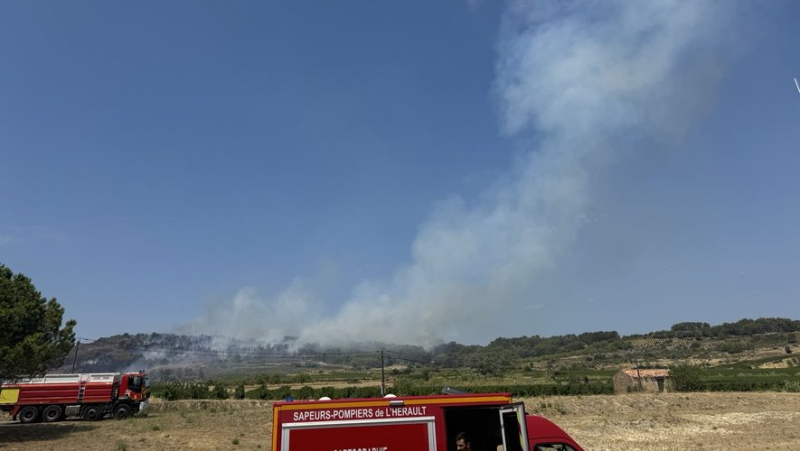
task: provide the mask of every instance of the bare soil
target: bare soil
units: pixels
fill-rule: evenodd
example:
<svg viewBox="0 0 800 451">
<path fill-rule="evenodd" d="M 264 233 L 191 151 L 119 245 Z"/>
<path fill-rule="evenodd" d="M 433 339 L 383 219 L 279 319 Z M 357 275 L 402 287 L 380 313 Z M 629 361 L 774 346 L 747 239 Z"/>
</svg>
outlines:
<svg viewBox="0 0 800 451">
<path fill-rule="evenodd" d="M 546 416 L 564 428 L 587 450 L 661 451 L 666 450 L 800 450 L 800 393 L 705 393 L 683 394 L 670 393 L 572 397 L 524 398 L 528 410 Z M 56 423 L 24 425 L 12 421 L 7 417 L 0 417 L 0 450 L 165 450 L 270 449 L 271 431 L 271 403 L 264 401 L 197 401 L 153 402 L 148 415 L 123 421 L 105 420 L 96 423 L 73 420 Z"/>
<path fill-rule="evenodd" d="M 671 393 L 667 394 L 641 394 L 577 397 L 525 398 L 527 410 L 543 414 L 567 431 L 586 449 L 596 451 L 624 450 L 628 451 L 693 450 L 713 451 L 732 450 L 800 450 L 800 393 Z"/>
</svg>

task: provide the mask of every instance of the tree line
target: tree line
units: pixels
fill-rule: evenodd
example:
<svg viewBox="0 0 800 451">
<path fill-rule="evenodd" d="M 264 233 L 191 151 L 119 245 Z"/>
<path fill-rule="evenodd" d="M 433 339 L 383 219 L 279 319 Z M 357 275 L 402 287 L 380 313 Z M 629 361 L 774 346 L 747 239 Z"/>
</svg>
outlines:
<svg viewBox="0 0 800 451">
<path fill-rule="evenodd" d="M 309 386 L 293 387 L 286 385 L 269 388 L 263 384 L 246 391 L 243 383 L 227 386 L 217 383 L 197 383 L 155 382 L 151 387 L 153 396 L 169 401 L 185 399 L 246 399 L 279 400 L 287 399 L 302 400 L 312 400 L 327 396 L 333 399 L 372 398 L 381 397 L 380 388 L 375 386 L 325 387 L 313 387 Z M 507 384 L 495 385 L 489 384 L 464 387 L 462 391 L 466 393 L 509 393 L 515 397 L 586 395 L 613 394 L 614 390 L 613 384 L 609 383 L 579 384 Z M 421 385 L 399 384 L 387 388 L 391 393 L 400 396 L 424 396 L 441 394 L 441 388 Z"/>
</svg>

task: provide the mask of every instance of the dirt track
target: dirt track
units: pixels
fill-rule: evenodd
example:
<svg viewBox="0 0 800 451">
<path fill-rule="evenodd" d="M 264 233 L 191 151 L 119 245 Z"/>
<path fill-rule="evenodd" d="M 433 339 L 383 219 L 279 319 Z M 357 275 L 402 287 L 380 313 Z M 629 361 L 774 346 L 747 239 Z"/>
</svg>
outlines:
<svg viewBox="0 0 800 451">
<path fill-rule="evenodd" d="M 630 395 L 576 397 L 524 398 L 529 411 L 541 413 L 560 425 L 588 450 L 598 451 L 727 450 L 800 450 L 800 393 L 700 393 L 692 394 Z M 271 410 L 269 403 L 256 401 L 179 401 L 170 403 L 155 403 L 148 417 L 119 422 L 109 420 L 98 422 L 69 421 L 51 424 L 22 425 L 8 422 L 0 422 L 0 450 L 97 450 L 270 449 Z"/>
</svg>

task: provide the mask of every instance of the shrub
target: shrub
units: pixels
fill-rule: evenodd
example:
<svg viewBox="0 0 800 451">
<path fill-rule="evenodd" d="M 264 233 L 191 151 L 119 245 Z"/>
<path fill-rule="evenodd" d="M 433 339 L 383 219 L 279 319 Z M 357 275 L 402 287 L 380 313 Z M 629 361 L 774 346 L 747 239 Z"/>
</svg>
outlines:
<svg viewBox="0 0 800 451">
<path fill-rule="evenodd" d="M 700 376 L 700 368 L 686 364 L 683 364 L 670 368 L 672 379 L 672 386 L 675 391 L 697 391 L 702 389 L 703 387 Z"/>
<path fill-rule="evenodd" d="M 241 382 L 235 386 L 234 398 L 237 399 L 244 399 L 245 397 L 245 392 L 244 383 Z"/>
<path fill-rule="evenodd" d="M 212 397 L 215 399 L 228 399 L 229 395 L 227 389 L 222 385 L 217 384 L 214 388 L 214 389 L 212 393 Z"/>
</svg>

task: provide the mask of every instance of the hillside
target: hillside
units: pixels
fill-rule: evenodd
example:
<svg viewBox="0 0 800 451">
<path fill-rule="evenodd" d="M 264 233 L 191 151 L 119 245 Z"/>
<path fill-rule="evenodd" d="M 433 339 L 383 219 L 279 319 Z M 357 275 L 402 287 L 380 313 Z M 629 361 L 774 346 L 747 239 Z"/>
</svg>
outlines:
<svg viewBox="0 0 800 451">
<path fill-rule="evenodd" d="M 429 350 L 414 346 L 379 343 L 362 343 L 345 349 L 316 346 L 297 347 L 290 336 L 280 343 L 268 345 L 239 341 L 221 337 L 162 334 L 121 334 L 80 344 L 75 362 L 75 372 L 99 372 L 147 369 L 155 380 L 192 380 L 240 375 L 269 374 L 280 376 L 310 373 L 351 372 L 350 380 L 362 378 L 369 369 L 381 368 L 381 349 L 391 376 L 415 371 L 426 377 L 426 371 L 469 370 L 477 376 L 501 376 L 510 372 L 527 371 L 558 371 L 574 369 L 612 370 L 635 363 L 642 367 L 659 367 L 681 362 L 713 366 L 723 364 L 765 367 L 790 367 L 800 364 L 796 351 L 800 321 L 781 318 L 761 318 L 756 320 L 746 319 L 714 326 L 699 322 L 675 324 L 668 330 L 639 335 L 621 336 L 614 331 L 546 337 L 537 336 L 496 339 L 486 346 L 446 343 Z M 71 372 L 75 355 L 74 348 L 59 371 Z"/>
</svg>

